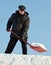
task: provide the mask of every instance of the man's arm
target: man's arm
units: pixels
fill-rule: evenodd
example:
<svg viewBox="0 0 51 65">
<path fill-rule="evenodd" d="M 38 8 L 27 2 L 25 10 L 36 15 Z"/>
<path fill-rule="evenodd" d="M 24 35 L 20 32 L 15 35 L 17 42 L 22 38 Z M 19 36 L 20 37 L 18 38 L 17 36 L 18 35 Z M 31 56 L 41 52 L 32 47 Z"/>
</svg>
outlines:
<svg viewBox="0 0 51 65">
<path fill-rule="evenodd" d="M 14 14 L 12 14 L 12 15 L 9 19 L 7 23 L 7 25 L 6 30 L 9 31 L 9 29 L 10 29 L 13 22 L 14 16 Z"/>
<path fill-rule="evenodd" d="M 30 20 L 30 18 L 28 17 L 23 26 L 22 33 L 21 33 L 23 40 L 25 38 L 26 32 L 28 32 Z"/>
</svg>

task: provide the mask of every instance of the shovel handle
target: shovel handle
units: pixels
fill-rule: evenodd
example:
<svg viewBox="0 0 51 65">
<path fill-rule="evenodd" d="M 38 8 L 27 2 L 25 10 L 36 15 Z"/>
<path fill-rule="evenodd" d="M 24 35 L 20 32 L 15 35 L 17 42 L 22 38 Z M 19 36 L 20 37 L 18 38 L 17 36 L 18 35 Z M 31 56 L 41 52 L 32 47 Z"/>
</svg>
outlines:
<svg viewBox="0 0 51 65">
<path fill-rule="evenodd" d="M 26 44 L 28 44 L 30 47 L 30 44 L 23 39 L 21 37 L 11 30 L 8 30 L 12 33 L 18 38 Z"/>
</svg>

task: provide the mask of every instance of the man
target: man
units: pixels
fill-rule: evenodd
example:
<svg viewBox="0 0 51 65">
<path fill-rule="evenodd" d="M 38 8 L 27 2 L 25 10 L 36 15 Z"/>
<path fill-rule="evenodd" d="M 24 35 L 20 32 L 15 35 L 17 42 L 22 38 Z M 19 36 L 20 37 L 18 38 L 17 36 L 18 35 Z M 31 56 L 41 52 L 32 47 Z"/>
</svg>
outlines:
<svg viewBox="0 0 51 65">
<path fill-rule="evenodd" d="M 6 29 L 9 33 L 9 29 L 13 28 L 12 29 L 13 33 L 14 32 L 27 42 L 28 34 L 27 34 L 29 26 L 29 24 L 30 20 L 28 15 L 30 15 L 25 11 L 26 7 L 23 5 L 19 5 L 18 7 L 19 9 L 14 13 L 12 15 L 9 19 L 7 25 Z M 22 52 L 23 54 L 27 54 L 27 44 L 26 44 L 18 38 L 13 34 L 11 33 L 10 37 L 10 41 L 9 42 L 6 50 L 5 53 L 11 53 L 13 50 L 15 46 L 17 41 L 20 40 L 21 42 L 22 48 Z"/>
</svg>

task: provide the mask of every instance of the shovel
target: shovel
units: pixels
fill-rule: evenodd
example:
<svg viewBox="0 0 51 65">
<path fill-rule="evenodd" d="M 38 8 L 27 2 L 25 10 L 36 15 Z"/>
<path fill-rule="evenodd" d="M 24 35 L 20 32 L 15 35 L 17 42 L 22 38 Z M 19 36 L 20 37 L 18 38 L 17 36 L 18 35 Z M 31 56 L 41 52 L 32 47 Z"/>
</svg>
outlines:
<svg viewBox="0 0 51 65">
<path fill-rule="evenodd" d="M 27 44 L 31 47 L 30 48 L 38 52 L 47 52 L 47 49 L 46 49 L 39 45 L 37 46 L 38 45 L 34 45 L 30 44 L 23 39 L 21 37 L 11 30 L 9 30 L 9 31 L 22 41 L 26 44 Z"/>
</svg>

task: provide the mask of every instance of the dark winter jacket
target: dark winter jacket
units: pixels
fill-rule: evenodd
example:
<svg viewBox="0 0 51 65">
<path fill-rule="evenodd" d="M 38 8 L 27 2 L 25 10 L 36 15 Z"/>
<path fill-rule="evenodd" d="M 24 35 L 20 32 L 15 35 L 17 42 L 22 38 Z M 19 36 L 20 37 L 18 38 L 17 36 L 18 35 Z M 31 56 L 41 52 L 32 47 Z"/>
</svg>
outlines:
<svg viewBox="0 0 51 65">
<path fill-rule="evenodd" d="M 9 19 L 7 25 L 7 29 L 10 29 L 12 25 L 12 31 L 13 31 L 17 34 L 21 36 L 23 38 L 27 38 L 28 37 L 27 33 L 29 26 L 29 24 L 30 20 L 27 12 L 26 11 L 24 15 L 20 15 L 18 10 L 17 12 L 16 10 L 16 12 L 12 14 L 12 15 Z M 15 37 L 11 32 L 11 36 L 9 37 Z"/>
</svg>

